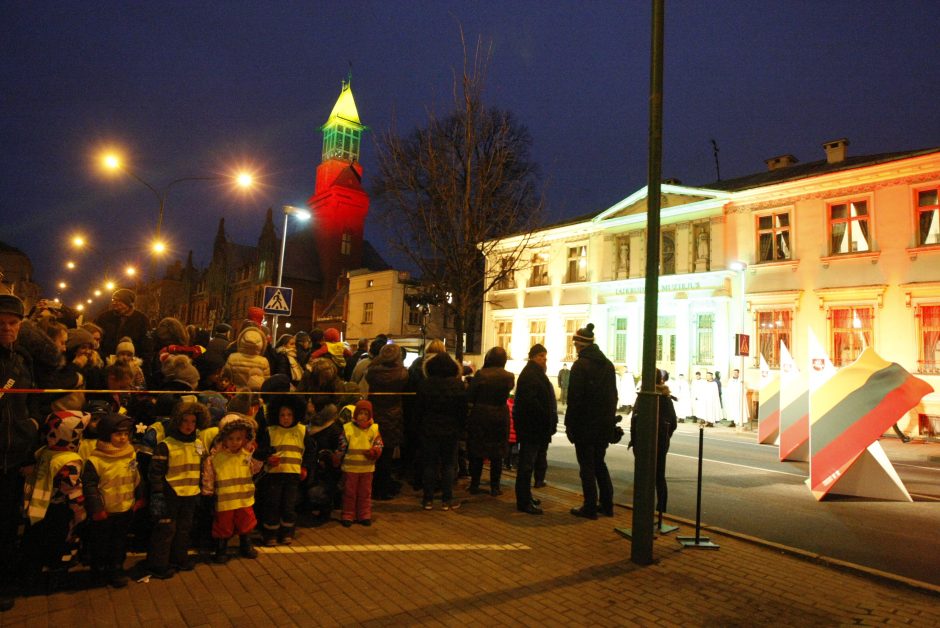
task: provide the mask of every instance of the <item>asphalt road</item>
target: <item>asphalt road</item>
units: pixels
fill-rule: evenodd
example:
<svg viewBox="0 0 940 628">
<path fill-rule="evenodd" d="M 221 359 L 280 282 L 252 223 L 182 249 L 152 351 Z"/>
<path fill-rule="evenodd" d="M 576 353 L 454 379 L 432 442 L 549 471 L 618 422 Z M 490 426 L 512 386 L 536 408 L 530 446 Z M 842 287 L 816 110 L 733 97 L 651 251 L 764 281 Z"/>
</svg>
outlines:
<svg viewBox="0 0 940 628">
<path fill-rule="evenodd" d="M 836 497 L 817 502 L 806 485 L 807 463 L 778 462 L 776 447 L 757 444 L 754 433 L 737 434 L 728 428 L 705 429 L 703 476 L 702 523 L 719 527 L 931 583 L 940 584 L 940 443 L 903 443 L 893 438 L 883 438 L 881 443 L 915 501 L 911 503 Z M 669 498 L 667 512 L 695 520 L 698 427 L 683 423 L 673 437 L 667 463 Z M 548 483 L 581 492 L 573 447 L 560 432 L 549 449 Z M 611 446 L 607 458 L 615 486 L 616 502 L 632 504 L 634 458 L 625 443 Z M 675 542 L 663 539 L 656 542 Z"/>
</svg>

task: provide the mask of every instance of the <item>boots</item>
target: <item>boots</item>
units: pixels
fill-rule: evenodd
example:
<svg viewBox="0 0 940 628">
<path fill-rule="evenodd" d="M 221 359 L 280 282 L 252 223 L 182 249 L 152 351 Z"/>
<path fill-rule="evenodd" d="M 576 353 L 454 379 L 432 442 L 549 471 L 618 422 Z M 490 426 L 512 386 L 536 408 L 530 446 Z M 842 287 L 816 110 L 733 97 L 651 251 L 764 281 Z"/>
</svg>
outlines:
<svg viewBox="0 0 940 628">
<path fill-rule="evenodd" d="M 294 526 L 292 525 L 290 526 L 282 525 L 279 530 L 278 535 L 277 542 L 284 545 L 292 545 L 294 538 Z"/>
<path fill-rule="evenodd" d="M 227 551 L 228 539 L 217 539 L 215 552 L 213 557 L 213 561 L 218 564 L 222 564 L 226 563 L 228 558 Z"/>
<path fill-rule="evenodd" d="M 474 494 L 480 494 L 484 492 L 480 487 L 480 482 L 479 478 L 472 478 L 468 489 L 469 493 Z"/>
<path fill-rule="evenodd" d="M 257 558 L 258 554 L 257 550 L 253 546 L 248 535 L 240 535 L 240 543 L 239 552 L 242 557 L 252 559 Z"/>
</svg>

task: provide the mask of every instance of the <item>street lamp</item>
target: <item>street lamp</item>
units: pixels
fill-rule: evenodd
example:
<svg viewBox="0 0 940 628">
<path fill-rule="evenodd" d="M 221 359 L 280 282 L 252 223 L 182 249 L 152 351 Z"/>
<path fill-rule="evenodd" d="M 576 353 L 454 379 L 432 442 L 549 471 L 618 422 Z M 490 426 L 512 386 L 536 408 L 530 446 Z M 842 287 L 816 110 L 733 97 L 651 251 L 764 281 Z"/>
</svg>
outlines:
<svg viewBox="0 0 940 628">
<path fill-rule="evenodd" d="M 299 221 L 305 221 L 311 218 L 311 213 L 307 209 L 286 205 L 283 206 L 284 220 L 284 227 L 280 255 L 277 286 L 281 289 L 283 278 L 283 272 L 289 217 L 293 214 Z M 272 326 L 272 343 L 276 343 L 279 316 L 274 314 Z"/>
<path fill-rule="evenodd" d="M 747 263 L 740 260 L 729 262 L 729 268 L 738 273 L 740 282 L 739 292 L 740 304 L 740 315 L 739 328 L 741 334 L 747 334 L 745 286 Z M 746 386 L 744 382 L 746 356 L 742 354 L 740 357 L 741 361 L 740 375 L 741 379 L 740 386 L 741 384 L 741 422 L 749 427 L 750 425 L 750 419 L 747 406 L 746 391 Z"/>
</svg>

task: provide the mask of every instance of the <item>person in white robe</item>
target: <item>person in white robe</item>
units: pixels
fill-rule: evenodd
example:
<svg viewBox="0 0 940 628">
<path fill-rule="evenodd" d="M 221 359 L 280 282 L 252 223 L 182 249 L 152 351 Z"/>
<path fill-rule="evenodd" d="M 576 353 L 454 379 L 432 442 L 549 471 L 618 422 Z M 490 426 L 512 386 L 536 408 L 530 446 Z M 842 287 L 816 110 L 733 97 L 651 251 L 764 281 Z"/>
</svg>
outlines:
<svg viewBox="0 0 940 628">
<path fill-rule="evenodd" d="M 707 427 L 711 427 L 723 418 L 721 404 L 718 387 L 711 372 L 706 372 L 706 382 L 703 382 L 701 403 L 703 415 L 699 417 L 705 421 Z"/>
<path fill-rule="evenodd" d="M 691 394 L 691 416 L 700 420 L 704 418 L 705 414 L 705 408 L 704 406 L 706 394 L 705 390 L 706 382 L 702 379 L 700 371 L 696 371 L 690 386 Z"/>
<path fill-rule="evenodd" d="M 725 381 L 723 389 L 723 397 L 725 413 L 726 417 L 737 427 L 741 427 L 745 424 L 743 402 L 742 398 L 744 389 L 739 369 L 733 369 L 730 379 Z"/>
<path fill-rule="evenodd" d="M 677 398 L 674 404 L 678 420 L 683 421 L 692 416 L 691 392 L 688 377 L 684 374 L 680 374 L 671 388 L 672 394 Z"/>
</svg>

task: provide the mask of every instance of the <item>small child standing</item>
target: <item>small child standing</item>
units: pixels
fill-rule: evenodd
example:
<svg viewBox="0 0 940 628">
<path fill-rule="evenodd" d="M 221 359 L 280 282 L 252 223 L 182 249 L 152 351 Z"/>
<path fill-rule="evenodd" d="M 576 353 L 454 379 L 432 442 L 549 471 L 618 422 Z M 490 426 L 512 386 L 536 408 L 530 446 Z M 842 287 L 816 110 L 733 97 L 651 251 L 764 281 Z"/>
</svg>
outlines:
<svg viewBox="0 0 940 628">
<path fill-rule="evenodd" d="M 300 481 L 304 481 L 307 471 L 301 465 L 304 452 L 305 425 L 299 423 L 300 408 L 285 399 L 268 407 L 272 413 L 277 412 L 277 423 L 267 427 L 270 447 L 266 460 L 268 472 L 264 479 L 260 497 L 263 525 L 262 535 L 265 546 L 274 546 L 279 542 L 288 546 L 292 543 L 296 521 Z"/>
<path fill-rule="evenodd" d="M 262 463 L 254 459 L 246 447 L 253 438 L 253 428 L 247 419 L 233 418 L 221 426 L 218 439 L 222 446 L 207 459 L 204 469 L 202 493 L 206 495 L 216 494 L 216 510 L 212 524 L 212 538 L 216 540 L 215 562 L 221 564 L 227 561 L 227 546 L 230 538 L 238 533 L 240 540 L 240 553 L 243 557 L 255 559 L 258 553 L 252 545 L 248 535 L 255 527 L 257 523 L 253 510 L 255 489 L 252 476 L 261 469 Z"/>
<path fill-rule="evenodd" d="M 356 403 L 352 422 L 346 424 L 340 440 L 337 456 L 342 458 L 342 469 L 344 473 L 344 483 L 342 525 L 349 528 L 355 520 L 363 526 L 371 526 L 371 503 L 372 483 L 376 460 L 381 454 L 383 445 L 378 425 L 374 423 L 372 415 L 372 405 L 369 401 L 361 400 Z"/>
<path fill-rule="evenodd" d="M 36 452 L 36 463 L 26 483 L 26 500 L 29 523 L 24 534 L 22 546 L 25 585 L 28 591 L 39 587 L 43 567 L 48 569 L 49 575 L 46 591 L 53 592 L 69 568 L 62 560 L 70 532 L 85 516 L 80 476 L 83 462 L 77 452 L 82 432 L 90 420 L 90 414 L 68 410 L 51 413 L 46 420 L 47 444 Z"/>
<path fill-rule="evenodd" d="M 161 579 L 171 577 L 175 570 L 189 571 L 193 569 L 193 564 L 188 557 L 190 537 L 199 496 L 201 463 L 206 451 L 202 441 L 197 438 L 197 427 L 209 424 L 208 409 L 200 403 L 184 399 L 175 408 L 166 429 L 166 437 L 155 446 L 148 474 L 151 489 L 150 502 L 150 512 L 154 522 L 147 559 L 147 567 L 150 574 Z"/>
<path fill-rule="evenodd" d="M 143 506 L 143 492 L 134 448 L 130 441 L 130 432 L 133 427 L 133 421 L 125 415 L 114 413 L 103 415 L 97 426 L 98 439 L 96 445 L 84 465 L 81 477 L 85 508 L 90 519 L 86 532 L 86 539 L 89 545 L 92 572 L 98 577 L 106 579 L 114 588 L 123 588 L 129 581 L 122 568 L 126 557 L 127 536 L 134 512 Z"/>
</svg>

